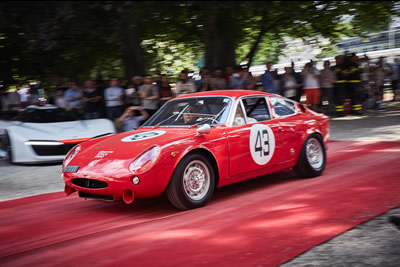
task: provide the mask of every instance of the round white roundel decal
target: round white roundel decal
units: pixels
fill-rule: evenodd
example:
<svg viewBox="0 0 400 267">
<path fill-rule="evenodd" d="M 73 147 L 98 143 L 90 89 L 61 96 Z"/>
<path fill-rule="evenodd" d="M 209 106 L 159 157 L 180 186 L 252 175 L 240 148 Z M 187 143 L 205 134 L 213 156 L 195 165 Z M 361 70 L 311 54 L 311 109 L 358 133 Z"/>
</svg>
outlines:
<svg viewBox="0 0 400 267">
<path fill-rule="evenodd" d="M 268 163 L 271 159 L 274 153 L 275 147 L 275 138 L 272 130 L 268 126 L 260 124 L 256 124 L 251 127 L 250 140 L 250 149 L 252 157 L 255 162 L 260 165 L 264 165 Z"/>
<path fill-rule="evenodd" d="M 140 141 L 156 137 L 160 136 L 166 133 L 164 132 L 166 131 L 151 131 L 147 132 L 144 132 L 136 134 L 131 135 L 126 137 L 121 140 L 123 142 L 129 142 Z"/>
</svg>

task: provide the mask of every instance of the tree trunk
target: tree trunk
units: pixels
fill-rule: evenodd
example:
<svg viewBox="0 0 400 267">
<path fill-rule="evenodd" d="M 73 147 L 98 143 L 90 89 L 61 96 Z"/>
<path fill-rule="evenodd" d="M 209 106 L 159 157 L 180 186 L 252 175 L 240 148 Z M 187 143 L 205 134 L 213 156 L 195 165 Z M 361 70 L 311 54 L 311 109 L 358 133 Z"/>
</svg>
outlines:
<svg viewBox="0 0 400 267">
<path fill-rule="evenodd" d="M 267 24 L 267 15 L 268 10 L 265 8 L 264 7 L 263 14 L 263 18 L 262 18 L 260 31 L 252 47 L 246 57 L 245 60 L 247 59 L 247 66 L 249 69 L 251 65 L 260 43 L 262 39 L 262 38 L 266 32 L 266 29 L 265 24 Z"/>
<path fill-rule="evenodd" d="M 145 74 L 145 69 L 143 57 L 143 50 L 141 46 L 140 25 L 140 19 L 135 13 L 136 3 L 119 2 L 118 11 L 120 15 L 120 19 L 119 30 L 121 38 L 121 43 L 122 57 L 125 69 L 125 78 L 129 81 L 131 80 L 132 76 Z"/>
<path fill-rule="evenodd" d="M 262 26 L 262 28 L 259 33 L 251 49 L 247 55 L 245 59 L 247 60 L 247 66 L 249 69 L 253 61 L 255 55 L 257 51 L 259 45 L 265 33 L 266 32 L 265 27 Z"/>
<path fill-rule="evenodd" d="M 138 31 L 137 26 L 132 26 L 124 33 L 122 43 L 123 61 L 125 65 L 125 74 L 127 79 L 130 80 L 132 76 L 139 75 L 145 75 L 145 68 L 143 60 L 143 52 L 142 48 L 140 44 L 140 36 Z"/>
<path fill-rule="evenodd" d="M 217 67 L 224 68 L 228 66 L 234 67 L 236 64 L 235 46 L 234 39 L 229 33 L 230 29 L 226 28 L 227 23 L 221 23 L 221 17 L 225 20 L 229 20 L 229 18 L 226 18 L 227 14 L 218 14 L 218 10 L 213 12 L 210 7 L 205 17 L 204 29 L 205 55 L 205 67 L 211 71 Z"/>
</svg>

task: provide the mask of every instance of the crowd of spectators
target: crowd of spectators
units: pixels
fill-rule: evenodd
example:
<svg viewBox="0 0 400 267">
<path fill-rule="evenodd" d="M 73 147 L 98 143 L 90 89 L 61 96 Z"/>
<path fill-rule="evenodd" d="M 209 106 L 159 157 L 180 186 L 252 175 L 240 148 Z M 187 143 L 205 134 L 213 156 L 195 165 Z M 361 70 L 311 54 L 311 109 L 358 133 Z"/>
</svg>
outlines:
<svg viewBox="0 0 400 267">
<path fill-rule="evenodd" d="M 16 91 L 10 92 L 1 87 L 0 106 L 2 111 L 10 111 L 19 109 L 31 104 L 38 104 L 43 100 L 67 110 L 74 110 L 80 119 L 93 119 L 105 117 L 115 122 L 119 132 L 137 128 L 150 116 L 154 114 L 165 102 L 177 96 L 203 91 L 234 89 L 256 90 L 279 94 L 296 101 L 301 101 L 304 94 L 306 98 L 305 103 L 315 110 L 333 116 L 339 113 L 346 114 L 343 101 L 350 99 L 352 103 L 353 111 L 360 112 L 369 108 L 381 109 L 385 81 L 390 80 L 393 91 L 398 87 L 400 71 L 398 59 L 392 64 L 385 64 L 382 57 L 373 65 L 367 56 L 359 58 L 354 54 L 350 56 L 339 56 L 335 58 L 335 62 L 325 61 L 323 69 L 318 70 L 314 61 L 308 62 L 301 71 L 296 71 L 294 63 L 284 68 L 284 73 L 279 74 L 277 69 L 273 70 L 273 62 L 266 62 L 266 72 L 256 77 L 246 68 L 239 66 L 235 67 L 217 68 L 212 71 L 206 68 L 202 68 L 199 73 L 199 79 L 190 78 L 188 69 L 181 71 L 175 84 L 171 84 L 167 75 L 161 74 L 154 78 L 150 75 L 135 76 L 123 87 L 119 78 L 115 77 L 106 82 L 87 79 L 84 83 L 70 82 L 68 86 L 59 86 L 54 93 L 34 87 L 23 86 Z"/>
</svg>

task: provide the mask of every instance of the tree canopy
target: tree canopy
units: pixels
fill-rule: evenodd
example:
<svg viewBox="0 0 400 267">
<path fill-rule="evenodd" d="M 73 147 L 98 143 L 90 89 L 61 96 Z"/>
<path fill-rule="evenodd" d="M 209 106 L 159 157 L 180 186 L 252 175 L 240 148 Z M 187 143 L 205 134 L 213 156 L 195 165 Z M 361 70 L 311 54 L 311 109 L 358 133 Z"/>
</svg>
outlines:
<svg viewBox="0 0 400 267">
<path fill-rule="evenodd" d="M 377 31 L 390 22 L 393 16 L 398 15 L 398 9 L 395 1 L 274 1 L 270 2 L 248 1 L 233 2 L 201 1 L 62 1 L 10 2 L 0 2 L 0 79 L 6 83 L 14 83 L 32 80 L 40 80 L 52 84 L 68 79 L 82 80 L 90 77 L 96 79 L 107 79 L 114 75 L 127 79 L 138 74 L 162 72 L 174 76 L 184 68 L 194 69 L 204 65 L 208 68 L 231 66 L 245 61 L 249 65 L 263 63 L 267 60 L 276 61 L 285 45 L 284 37 L 301 38 L 306 42 L 316 44 L 319 37 L 328 38 L 334 44 L 345 36 L 359 36 L 370 32 Z"/>
</svg>

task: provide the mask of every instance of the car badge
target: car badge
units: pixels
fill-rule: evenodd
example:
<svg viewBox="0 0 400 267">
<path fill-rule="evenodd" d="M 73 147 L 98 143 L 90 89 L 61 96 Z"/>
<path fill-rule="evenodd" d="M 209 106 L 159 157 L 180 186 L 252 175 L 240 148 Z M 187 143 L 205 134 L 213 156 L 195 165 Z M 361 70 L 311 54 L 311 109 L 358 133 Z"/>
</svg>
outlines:
<svg viewBox="0 0 400 267">
<path fill-rule="evenodd" d="M 100 151 L 100 153 L 99 151 L 95 157 L 96 158 L 103 158 L 109 154 L 113 153 L 115 151 Z"/>
<path fill-rule="evenodd" d="M 91 161 L 88 165 L 88 167 L 92 167 L 100 160 L 93 160 L 95 161 Z"/>
<path fill-rule="evenodd" d="M 73 172 L 71 173 L 77 172 L 77 171 L 79 168 L 79 166 L 66 166 L 64 170 L 63 171 L 64 173 L 69 172 Z"/>
</svg>

